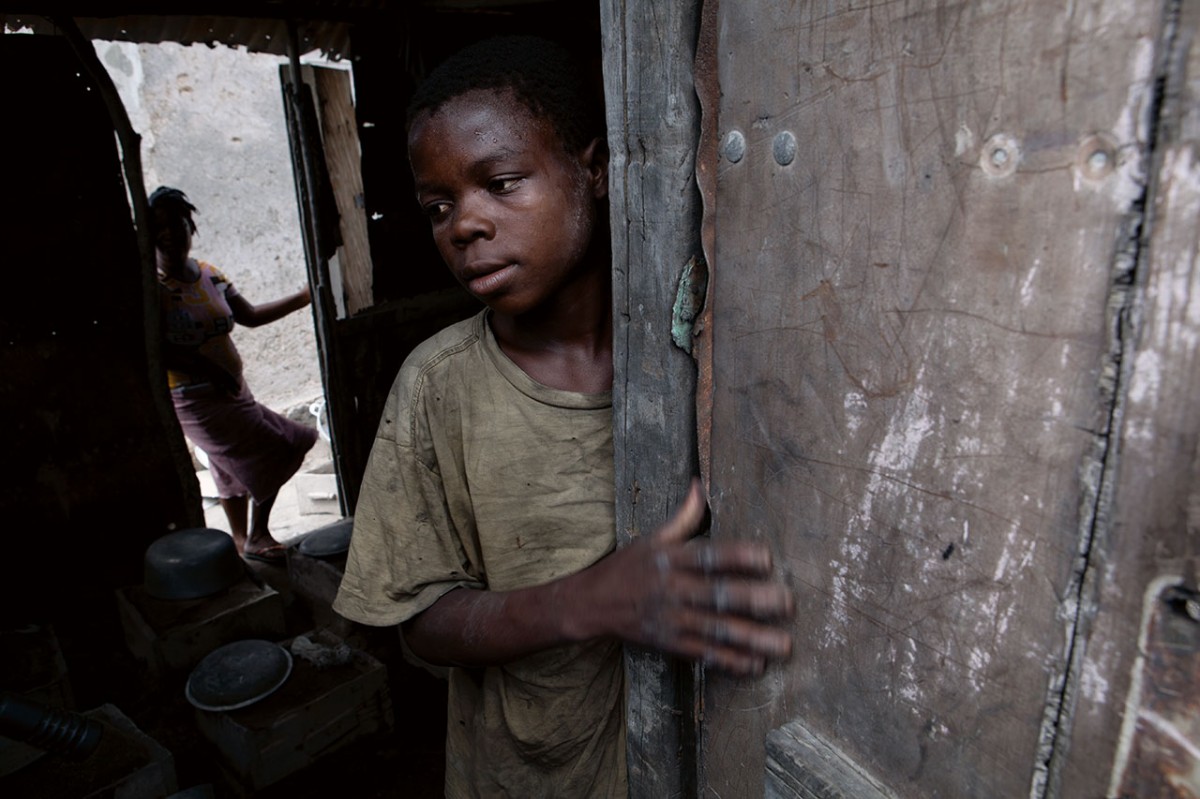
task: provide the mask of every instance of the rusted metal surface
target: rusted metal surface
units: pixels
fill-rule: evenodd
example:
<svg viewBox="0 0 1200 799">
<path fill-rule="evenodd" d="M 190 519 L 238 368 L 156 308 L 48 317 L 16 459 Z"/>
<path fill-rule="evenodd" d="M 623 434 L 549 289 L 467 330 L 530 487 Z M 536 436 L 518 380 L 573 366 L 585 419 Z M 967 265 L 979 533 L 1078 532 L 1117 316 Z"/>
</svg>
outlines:
<svg viewBox="0 0 1200 799">
<path fill-rule="evenodd" d="M 700 4 L 700 27 L 693 68 L 695 89 L 700 107 L 700 128 L 695 164 L 697 186 L 701 194 L 702 214 L 700 230 L 702 249 L 709 271 L 703 310 L 698 318 L 694 332 L 692 353 L 697 365 L 696 404 L 698 453 L 701 478 L 707 493 L 711 488 L 710 474 L 711 460 L 712 395 L 713 366 L 712 361 L 712 269 L 715 247 L 717 154 L 719 85 L 717 70 L 717 29 L 719 0 L 697 0 Z"/>
<path fill-rule="evenodd" d="M 1200 605 L 1196 591 L 1182 586 L 1179 576 L 1171 575 L 1154 580 L 1146 593 L 1143 621 L 1118 750 L 1113 761 L 1111 786 L 1105 795 L 1122 798 L 1153 797 L 1160 799 L 1195 799 L 1200 796 L 1200 693 L 1196 689 L 1200 682 Z"/>
<path fill-rule="evenodd" d="M 1158 1 L 1089 0 L 1066 7 L 983 3 L 774 3 L 763 0 L 719 7 L 719 149 L 710 299 L 713 353 L 711 475 L 714 534 L 768 541 L 797 599 L 796 657 L 753 684 L 705 675 L 701 794 L 728 798 L 760 795 L 767 732 L 797 718 L 900 797 L 1042 796 L 1067 786 L 1055 777 L 1075 708 L 1096 552 L 1106 533 L 1105 488 L 1116 466 L 1113 427 L 1127 340 L 1120 325 L 1136 298 L 1127 289 L 1142 254 L 1133 243 L 1142 222 L 1163 12 Z"/>
</svg>

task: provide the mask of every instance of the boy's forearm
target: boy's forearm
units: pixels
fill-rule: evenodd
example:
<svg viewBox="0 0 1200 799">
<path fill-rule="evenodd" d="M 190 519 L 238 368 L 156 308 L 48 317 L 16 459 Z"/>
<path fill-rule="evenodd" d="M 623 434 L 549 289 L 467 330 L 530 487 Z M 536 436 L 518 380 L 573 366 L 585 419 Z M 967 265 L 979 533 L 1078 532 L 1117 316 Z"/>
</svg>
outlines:
<svg viewBox="0 0 1200 799">
<path fill-rule="evenodd" d="M 508 592 L 502 592 L 460 588 L 447 593 L 432 606 L 404 625 L 405 640 L 414 653 L 431 664 L 473 667 L 499 665 L 553 647 L 591 638 L 586 601 L 572 587 L 575 575 L 542 585 Z"/>
</svg>

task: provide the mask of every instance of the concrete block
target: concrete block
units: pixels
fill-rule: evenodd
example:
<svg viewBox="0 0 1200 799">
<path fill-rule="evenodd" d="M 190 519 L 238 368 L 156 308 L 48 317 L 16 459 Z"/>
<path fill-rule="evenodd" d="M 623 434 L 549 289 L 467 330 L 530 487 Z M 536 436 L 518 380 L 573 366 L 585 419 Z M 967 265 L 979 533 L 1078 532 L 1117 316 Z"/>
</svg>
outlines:
<svg viewBox="0 0 1200 799">
<path fill-rule="evenodd" d="M 386 667 L 370 655 L 346 646 L 342 640 L 326 631 L 313 631 L 304 636 L 320 650 L 344 655 L 343 661 L 320 665 L 294 653 L 293 671 L 284 685 L 263 700 L 245 708 L 226 712 L 196 711 L 197 724 L 206 738 L 217 748 L 224 771 L 235 778 L 246 791 L 258 791 L 316 762 L 322 757 L 368 735 L 393 729 L 393 714 L 387 684 Z M 291 640 L 281 643 L 295 652 L 302 651 Z"/>
<path fill-rule="evenodd" d="M 191 600 L 162 600 L 148 595 L 140 585 L 117 590 L 117 604 L 127 647 L 135 657 L 147 664 L 151 674 L 157 676 L 167 671 L 190 670 L 207 654 L 222 645 L 245 638 L 277 639 L 286 634 L 283 598 L 276 590 L 247 577 L 226 590 L 215 595 Z"/>
<path fill-rule="evenodd" d="M 340 508 L 336 475 L 320 473 L 305 473 L 295 475 L 292 479 L 296 491 L 298 512 L 302 515 L 321 514 L 340 514 Z"/>
</svg>

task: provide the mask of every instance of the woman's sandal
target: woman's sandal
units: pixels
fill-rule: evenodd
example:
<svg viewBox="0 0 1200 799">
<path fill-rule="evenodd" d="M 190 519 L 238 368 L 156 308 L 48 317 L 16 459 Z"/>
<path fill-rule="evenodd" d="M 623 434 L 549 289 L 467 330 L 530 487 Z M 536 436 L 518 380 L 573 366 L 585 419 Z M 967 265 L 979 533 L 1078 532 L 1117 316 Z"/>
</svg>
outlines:
<svg viewBox="0 0 1200 799">
<path fill-rule="evenodd" d="M 281 544 L 275 544 L 255 551 L 245 551 L 243 555 L 244 559 L 273 564 L 282 564 L 286 559 L 286 547 Z"/>
</svg>

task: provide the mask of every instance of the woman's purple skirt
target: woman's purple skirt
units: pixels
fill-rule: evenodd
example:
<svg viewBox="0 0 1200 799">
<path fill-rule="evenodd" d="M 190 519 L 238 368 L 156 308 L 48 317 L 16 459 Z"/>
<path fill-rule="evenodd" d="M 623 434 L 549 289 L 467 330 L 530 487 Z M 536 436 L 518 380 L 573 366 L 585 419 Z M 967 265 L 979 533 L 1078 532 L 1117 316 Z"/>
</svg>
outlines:
<svg viewBox="0 0 1200 799">
<path fill-rule="evenodd" d="M 185 435 L 208 456 L 210 469 L 220 497 L 231 498 L 247 494 L 256 499 L 264 499 L 275 494 L 299 469 L 306 454 L 316 442 L 318 433 L 315 429 L 292 421 L 257 402 L 243 380 L 241 392 L 234 396 L 208 385 L 187 387 L 171 391 L 177 418 Z"/>
</svg>

